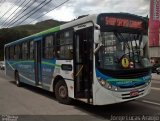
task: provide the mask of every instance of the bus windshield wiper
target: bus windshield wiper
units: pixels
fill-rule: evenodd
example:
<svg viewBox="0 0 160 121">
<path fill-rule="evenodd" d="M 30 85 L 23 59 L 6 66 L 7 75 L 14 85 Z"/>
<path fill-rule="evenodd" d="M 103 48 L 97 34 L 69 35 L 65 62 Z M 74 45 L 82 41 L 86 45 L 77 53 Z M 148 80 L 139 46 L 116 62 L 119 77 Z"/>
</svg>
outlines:
<svg viewBox="0 0 160 121">
<path fill-rule="evenodd" d="M 142 41 L 142 34 L 140 35 L 138 35 L 134 37 L 134 39 L 136 46 L 136 50 L 138 57 L 139 63 L 140 61 L 140 45 Z M 138 47 L 137 40 L 139 40 L 139 45 Z"/>
<path fill-rule="evenodd" d="M 120 42 L 124 42 L 125 46 L 128 48 L 129 54 L 129 59 L 130 57 L 130 50 L 131 50 L 129 45 L 127 41 L 123 36 L 121 33 L 114 32 L 114 33 L 118 40 L 120 40 Z M 124 50 L 125 52 L 125 47 Z"/>
</svg>

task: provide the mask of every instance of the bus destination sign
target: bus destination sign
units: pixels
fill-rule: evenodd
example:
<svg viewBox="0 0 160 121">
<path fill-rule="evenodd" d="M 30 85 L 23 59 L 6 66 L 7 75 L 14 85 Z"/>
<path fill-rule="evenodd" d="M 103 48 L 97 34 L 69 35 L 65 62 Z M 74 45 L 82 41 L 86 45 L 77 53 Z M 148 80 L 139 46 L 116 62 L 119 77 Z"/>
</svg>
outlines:
<svg viewBox="0 0 160 121">
<path fill-rule="evenodd" d="M 122 18 L 110 17 L 105 17 L 105 24 L 107 25 L 114 26 L 123 27 L 135 29 L 143 29 L 143 25 L 141 24 L 144 22 L 141 21 L 129 19 Z"/>
</svg>

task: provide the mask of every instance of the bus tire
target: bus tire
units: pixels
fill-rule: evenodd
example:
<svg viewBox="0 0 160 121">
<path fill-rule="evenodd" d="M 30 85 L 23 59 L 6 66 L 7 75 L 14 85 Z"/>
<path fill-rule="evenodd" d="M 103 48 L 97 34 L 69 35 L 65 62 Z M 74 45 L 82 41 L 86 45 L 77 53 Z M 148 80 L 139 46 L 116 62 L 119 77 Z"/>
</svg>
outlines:
<svg viewBox="0 0 160 121">
<path fill-rule="evenodd" d="M 68 97 L 68 89 L 66 83 L 62 80 L 60 80 L 56 83 L 55 88 L 55 96 L 58 101 L 63 104 L 71 104 L 71 98 Z"/>
<path fill-rule="evenodd" d="M 19 73 L 17 72 L 15 72 L 15 80 L 17 87 L 21 87 L 22 86 L 22 82 L 21 84 L 19 77 Z"/>
</svg>

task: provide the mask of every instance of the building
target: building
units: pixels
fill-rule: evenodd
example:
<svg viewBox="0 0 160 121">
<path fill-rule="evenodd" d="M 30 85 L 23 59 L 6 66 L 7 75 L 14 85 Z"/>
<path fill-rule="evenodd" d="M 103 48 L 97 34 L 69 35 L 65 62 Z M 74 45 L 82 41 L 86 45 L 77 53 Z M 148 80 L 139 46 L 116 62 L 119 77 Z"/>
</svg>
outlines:
<svg viewBox="0 0 160 121">
<path fill-rule="evenodd" d="M 160 0 L 150 0 L 150 13 L 149 28 L 149 40 L 150 54 L 151 62 L 155 64 L 158 63 L 160 63 Z"/>
</svg>

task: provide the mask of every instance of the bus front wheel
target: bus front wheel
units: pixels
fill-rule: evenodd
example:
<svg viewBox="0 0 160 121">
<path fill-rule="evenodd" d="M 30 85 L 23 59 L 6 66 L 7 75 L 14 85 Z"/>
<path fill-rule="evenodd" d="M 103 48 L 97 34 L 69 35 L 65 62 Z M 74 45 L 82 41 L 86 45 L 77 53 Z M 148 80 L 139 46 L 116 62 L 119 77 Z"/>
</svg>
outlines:
<svg viewBox="0 0 160 121">
<path fill-rule="evenodd" d="M 55 95 L 57 100 L 61 103 L 66 104 L 70 104 L 71 102 L 71 100 L 68 96 L 68 91 L 66 83 L 62 80 L 60 80 L 56 83 L 55 88 Z"/>
<path fill-rule="evenodd" d="M 22 85 L 19 78 L 19 73 L 17 72 L 15 72 L 15 77 L 16 85 L 19 87 L 23 86 Z"/>
</svg>

